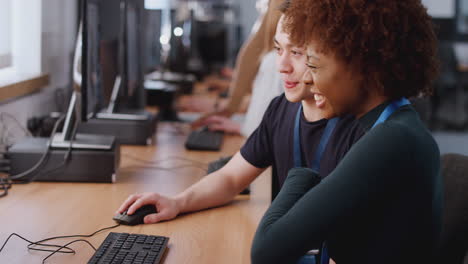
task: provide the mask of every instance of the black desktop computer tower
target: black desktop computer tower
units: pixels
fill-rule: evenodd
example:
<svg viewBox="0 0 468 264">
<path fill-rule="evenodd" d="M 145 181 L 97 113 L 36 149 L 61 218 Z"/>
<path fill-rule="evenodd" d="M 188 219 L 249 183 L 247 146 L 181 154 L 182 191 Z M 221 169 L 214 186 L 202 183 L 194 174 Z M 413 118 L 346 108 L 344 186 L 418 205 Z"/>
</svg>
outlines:
<svg viewBox="0 0 468 264">
<path fill-rule="evenodd" d="M 147 145 L 153 143 L 154 136 L 157 126 L 157 120 L 156 115 L 144 111 L 138 114 L 125 114 L 115 113 L 111 114 L 101 113 L 94 118 L 89 119 L 88 122 L 80 123 L 77 130 L 78 133 L 109 135 L 114 136 L 120 144 L 141 145 Z"/>
<path fill-rule="evenodd" d="M 65 148 L 51 148 L 43 163 L 32 173 L 18 179 L 20 181 L 30 181 L 75 182 L 94 182 L 111 183 L 116 181 L 118 167 L 120 160 L 120 147 L 118 143 L 114 141 L 111 148 L 106 150 L 72 149 L 70 153 L 67 161 L 65 161 L 65 156 L 69 150 Z M 27 171 L 35 166 L 41 159 L 48 149 L 49 138 L 27 138 L 9 148 L 7 155 L 10 161 L 10 175 L 17 175 Z"/>
</svg>

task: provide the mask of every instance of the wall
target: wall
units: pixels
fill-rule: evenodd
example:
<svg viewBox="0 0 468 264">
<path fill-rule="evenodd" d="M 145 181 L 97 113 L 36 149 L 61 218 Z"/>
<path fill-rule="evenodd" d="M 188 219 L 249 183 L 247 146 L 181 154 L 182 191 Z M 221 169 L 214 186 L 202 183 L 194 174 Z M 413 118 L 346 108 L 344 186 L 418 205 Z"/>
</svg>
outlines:
<svg viewBox="0 0 468 264">
<path fill-rule="evenodd" d="M 240 10 L 240 19 L 242 27 L 242 34 L 243 40 L 247 39 L 251 31 L 253 25 L 258 16 L 258 14 L 257 10 L 255 6 L 256 2 L 256 0 L 239 0 Z"/>
<path fill-rule="evenodd" d="M 37 116 L 46 114 L 57 109 L 54 97 L 55 91 L 59 88 L 69 87 L 70 82 L 71 66 L 76 36 L 77 4 L 77 0 L 42 0 L 42 68 L 44 73 L 48 73 L 50 77 L 50 84 L 41 90 L 41 92 L 8 101 L 0 103 L 0 112 L 6 112 L 12 114 L 19 120 L 22 125 L 26 125 L 27 119 L 33 116 Z"/>
<path fill-rule="evenodd" d="M 428 8 L 428 11 L 431 16 L 440 18 L 445 17 L 445 18 L 450 17 L 454 17 L 455 15 L 455 0 L 422 0 L 423 4 Z"/>
<path fill-rule="evenodd" d="M 2 41 L 0 41 L 0 68 L 9 66 L 10 62 L 9 58 L 11 55 L 11 40 L 10 42 L 11 36 L 11 29 L 6 25 L 9 25 L 8 21 L 11 20 L 11 15 L 9 11 L 11 7 L 11 1 L 2 1 L 3 5 L 1 9 L 0 10 L 0 32 L 2 32 Z M 6 39 L 7 41 L 4 40 Z"/>
</svg>

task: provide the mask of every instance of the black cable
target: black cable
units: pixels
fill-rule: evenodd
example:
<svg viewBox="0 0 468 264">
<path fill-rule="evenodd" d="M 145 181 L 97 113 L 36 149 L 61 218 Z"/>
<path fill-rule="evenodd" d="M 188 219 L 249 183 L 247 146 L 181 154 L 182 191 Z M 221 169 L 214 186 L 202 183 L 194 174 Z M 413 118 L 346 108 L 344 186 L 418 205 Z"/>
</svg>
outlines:
<svg viewBox="0 0 468 264">
<path fill-rule="evenodd" d="M 0 115 L 0 122 L 4 123 L 4 116 L 7 116 L 14 120 L 19 127 L 24 131 L 27 136 L 32 136 L 32 134 L 23 126 L 21 124 L 15 116 L 9 113 L 5 112 L 1 112 Z"/>
<path fill-rule="evenodd" d="M 55 123 L 53 128 L 52 133 L 46 148 L 46 151 L 35 165 L 29 169 L 21 173 L 7 177 L 8 184 L 6 189 L 4 181 L 0 182 L 1 188 L 4 192 L 0 193 L 0 198 L 5 197 L 8 193 L 8 189 L 10 189 L 12 184 L 22 184 L 29 183 L 35 179 L 38 175 L 33 176 L 29 179 L 25 181 L 19 182 L 14 182 L 11 180 L 17 180 L 30 175 L 30 174 L 35 172 L 39 168 L 47 161 L 50 151 L 51 143 L 60 123 L 64 120 L 65 116 L 61 116 Z M 67 158 L 71 152 L 70 147 L 69 150 L 65 156 Z M 65 161 L 60 167 L 65 164 Z M 71 147 L 71 142 L 70 145 Z M 58 168 L 53 168 L 56 169 Z"/>
<path fill-rule="evenodd" d="M 7 243 L 10 239 L 11 237 L 16 236 L 27 242 L 31 244 L 33 244 L 36 242 L 33 242 L 25 238 L 18 234 L 14 233 L 12 233 L 6 240 L 0 249 L 0 253 L 3 250 Z M 62 251 L 59 253 L 65 253 L 67 254 L 74 253 L 76 252 L 72 249 L 70 248 L 66 248 L 70 250 L 71 251 Z M 54 245 L 42 244 L 42 246 L 60 247 L 62 247 L 58 245 Z M 46 251 L 48 250 L 40 249 L 34 249 L 33 250 L 42 251 Z"/>
<path fill-rule="evenodd" d="M 0 193 L 0 198 L 8 195 L 8 189 L 12 188 L 11 187 L 11 181 L 10 181 L 6 178 L 0 178 L 0 187 L 3 191 L 4 192 Z"/>
<path fill-rule="evenodd" d="M 16 175 L 12 175 L 8 177 L 13 180 L 14 180 L 22 178 L 29 175 L 35 171 L 46 162 L 47 159 L 50 152 L 50 147 L 54 136 L 61 122 L 64 120 L 65 116 L 62 115 L 56 122 L 52 131 L 49 141 L 47 145 L 47 149 L 46 150 L 37 163 L 32 167 L 26 171 L 23 172 Z"/>
<path fill-rule="evenodd" d="M 65 248 L 69 245 L 73 243 L 80 242 L 85 242 L 89 245 L 95 250 L 93 251 L 97 251 L 97 250 L 89 241 L 81 239 L 77 239 L 79 240 L 75 240 L 68 243 L 64 245 L 55 251 L 53 252 L 43 259 L 42 263 L 44 264 L 47 259 L 53 255 L 58 252 L 60 252 L 60 249 Z"/>
<path fill-rule="evenodd" d="M 33 181 L 40 176 L 52 173 L 64 167 L 69 160 L 73 149 L 72 147 L 73 143 L 73 139 L 77 129 L 78 123 L 76 120 L 74 126 L 72 133 L 71 139 L 70 139 L 68 148 L 66 153 L 65 153 L 63 161 L 57 166 L 46 171 L 41 172 L 24 181 L 14 183 L 17 184 L 25 184 L 29 183 Z"/>
<path fill-rule="evenodd" d="M 1 189 L 4 191 L 0 193 L 0 198 L 4 197 L 8 195 L 8 191 L 9 187 L 6 187 L 5 184 L 2 183 L 1 185 Z"/>
<path fill-rule="evenodd" d="M 10 160 L 3 157 L 0 157 L 0 172 L 2 172 L 9 173 L 9 172 L 11 168 L 11 162 Z"/>
<path fill-rule="evenodd" d="M 8 189 L 11 188 L 12 181 L 10 179 L 6 178 L 0 178 L 0 184 L 2 184 L 6 186 L 7 186 Z"/>
<path fill-rule="evenodd" d="M 59 236 L 47 238 L 39 241 L 34 242 L 33 244 L 40 243 L 48 241 L 57 239 L 70 238 L 76 238 L 80 237 L 83 238 L 87 238 L 91 237 L 100 232 L 118 227 L 121 224 L 116 224 L 116 225 L 100 229 L 91 234 L 87 235 L 75 235 Z"/>
<path fill-rule="evenodd" d="M 86 242 L 86 243 L 90 244 L 95 251 L 96 249 L 92 244 L 85 240 L 81 239 L 70 242 L 64 245 L 44 244 L 44 242 L 57 239 L 70 238 L 79 238 L 77 237 L 84 238 L 91 237 L 100 232 L 118 227 L 121 224 L 116 224 L 116 225 L 100 229 L 88 235 L 74 235 L 60 236 L 52 237 L 44 239 L 34 242 L 27 239 L 15 233 L 10 234 L 10 235 L 3 244 L 0 249 L 0 253 L 2 251 L 11 237 L 16 236 L 24 240 L 29 243 L 27 247 L 29 251 L 30 250 L 38 251 L 53 252 L 43 259 L 43 263 L 48 258 L 56 253 L 73 254 L 77 252 L 67 246 L 71 244 L 80 241 Z M 54 250 L 47 249 L 36 248 L 34 246 L 51 247 L 58 248 Z M 69 251 L 63 251 L 63 249 L 67 249 Z"/>
</svg>

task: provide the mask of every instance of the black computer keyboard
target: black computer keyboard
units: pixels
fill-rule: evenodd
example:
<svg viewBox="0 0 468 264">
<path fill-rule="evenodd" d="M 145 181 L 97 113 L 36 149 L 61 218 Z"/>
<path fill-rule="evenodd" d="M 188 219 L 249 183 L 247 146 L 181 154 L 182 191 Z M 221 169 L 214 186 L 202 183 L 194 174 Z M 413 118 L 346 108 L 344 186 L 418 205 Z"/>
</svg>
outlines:
<svg viewBox="0 0 468 264">
<path fill-rule="evenodd" d="M 185 147 L 190 150 L 207 150 L 216 151 L 220 150 L 223 141 L 223 137 L 224 133 L 219 131 L 211 131 L 205 128 L 199 130 L 195 130 L 190 133 L 185 143 Z"/>
<path fill-rule="evenodd" d="M 96 264 L 101 263 L 112 264 L 116 263 L 125 264 L 137 263 L 144 264 L 155 264 L 160 263 L 163 255 L 166 249 L 169 238 L 168 237 L 126 233 L 117 233 L 111 232 L 106 238 L 92 257 L 88 262 L 88 264 Z"/>
</svg>

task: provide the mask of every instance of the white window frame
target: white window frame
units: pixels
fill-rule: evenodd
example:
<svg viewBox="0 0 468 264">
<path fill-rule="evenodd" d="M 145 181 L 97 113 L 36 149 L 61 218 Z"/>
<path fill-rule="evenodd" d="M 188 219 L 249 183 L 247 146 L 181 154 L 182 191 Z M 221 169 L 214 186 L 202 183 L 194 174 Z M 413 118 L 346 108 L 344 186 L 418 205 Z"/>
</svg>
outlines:
<svg viewBox="0 0 468 264">
<path fill-rule="evenodd" d="M 5 68 L 11 66 L 11 47 L 12 43 L 11 38 L 11 16 L 12 4 L 13 0 L 1 0 L 0 6 L 1 4 L 0 13 L 0 33 L 1 31 L 0 40 L 0 69 Z"/>
<path fill-rule="evenodd" d="M 12 66 L 0 69 L 0 87 L 7 87 L 17 83 L 35 78 L 41 75 L 41 53 L 42 49 L 41 45 L 42 25 L 42 0 L 13 0 L 11 4 L 12 19 L 11 32 L 12 43 L 11 48 Z"/>
</svg>

